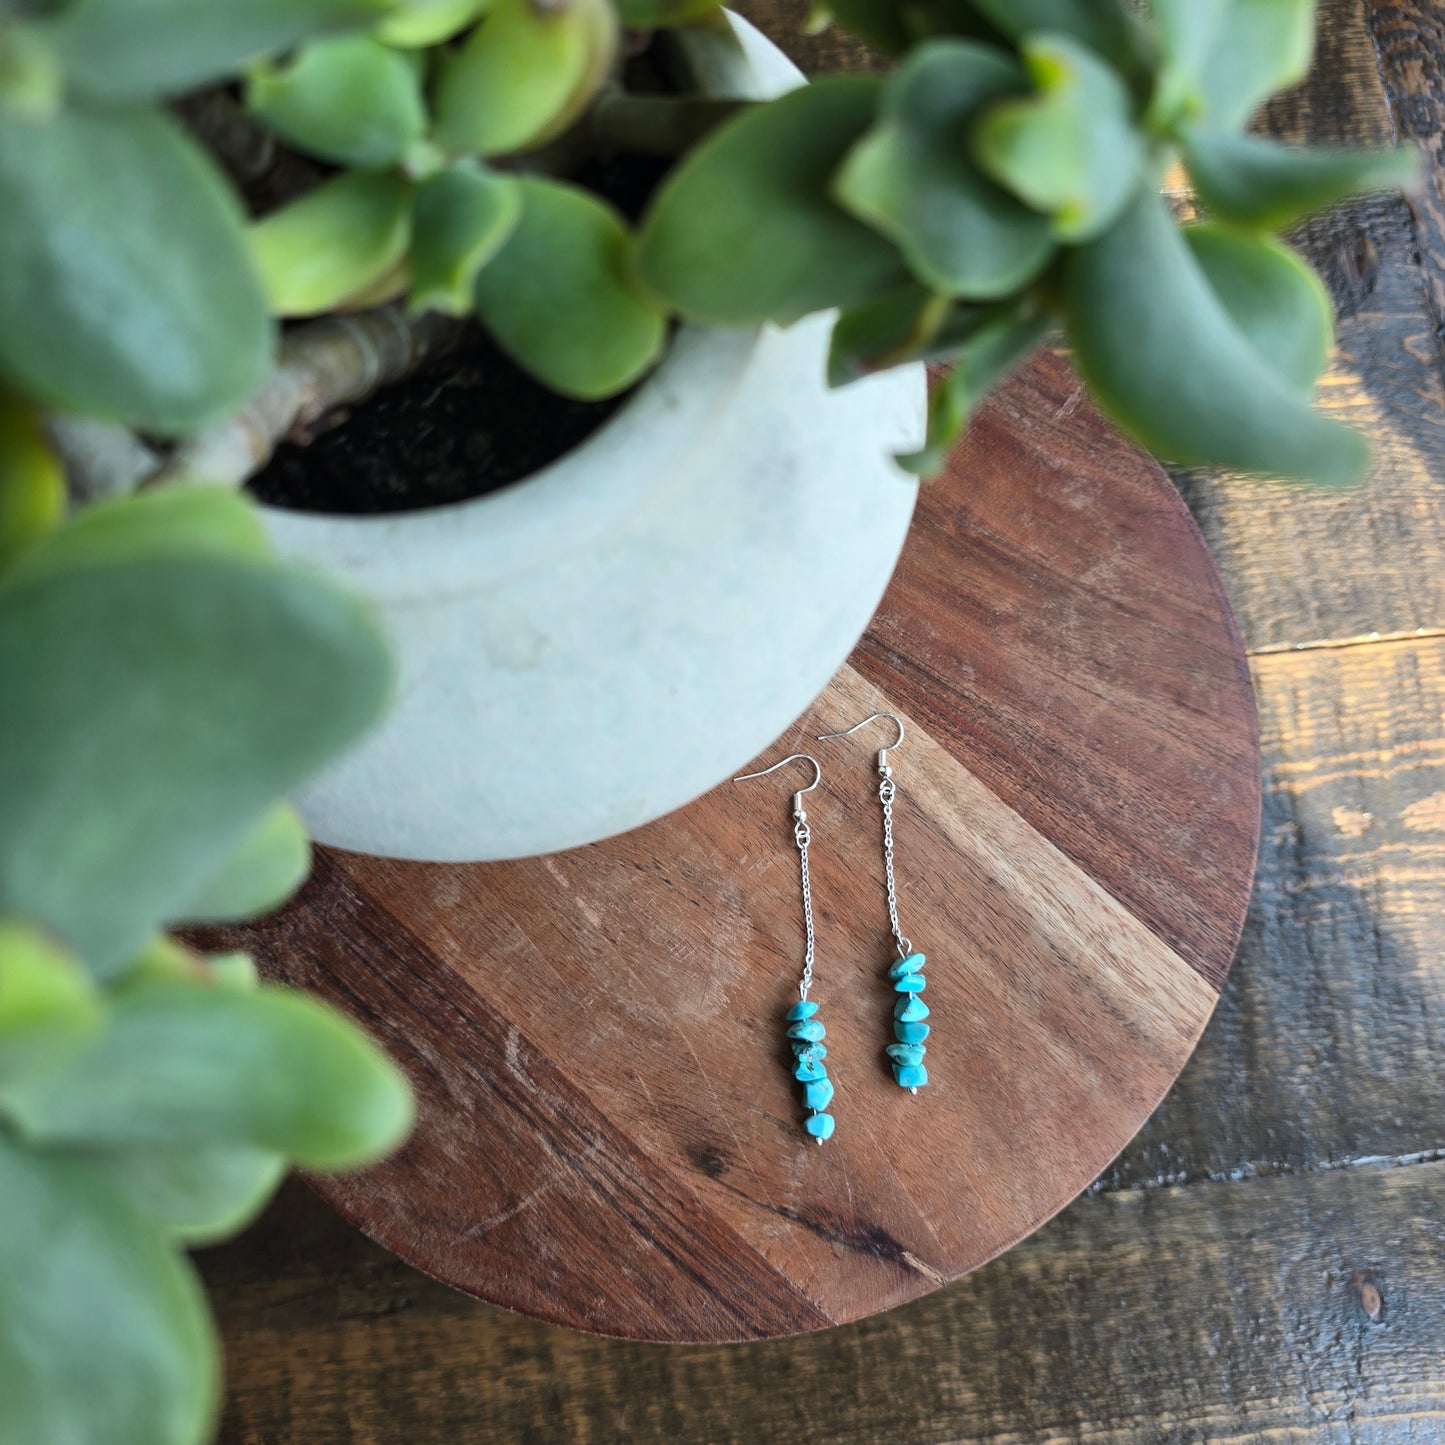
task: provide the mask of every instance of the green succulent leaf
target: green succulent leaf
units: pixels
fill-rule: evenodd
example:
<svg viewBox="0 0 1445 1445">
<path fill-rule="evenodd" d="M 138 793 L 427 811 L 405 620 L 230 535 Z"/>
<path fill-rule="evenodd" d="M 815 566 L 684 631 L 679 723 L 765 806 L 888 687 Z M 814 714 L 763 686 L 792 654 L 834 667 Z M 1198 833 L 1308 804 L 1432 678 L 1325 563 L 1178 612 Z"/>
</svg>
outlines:
<svg viewBox="0 0 1445 1445">
<path fill-rule="evenodd" d="M 242 839 L 216 874 L 177 911 L 176 917 L 187 922 L 214 923 L 241 921 L 274 910 L 302 885 L 310 870 L 311 855 L 309 839 L 302 819 L 290 805 L 284 803 L 273 806 Z"/>
<path fill-rule="evenodd" d="M 288 49 L 314 36 L 343 27 L 373 23 L 393 10 L 396 0 L 71 0 L 55 20 L 52 34 L 70 87 L 87 98 L 109 104 L 126 103 L 180 93 L 230 75 L 251 61 Z"/>
<path fill-rule="evenodd" d="M 1210 122 L 1225 129 L 1243 125 L 1263 101 L 1275 92 L 1301 82 L 1307 75 L 1313 54 L 1316 0 L 1230 0 L 1200 78 Z"/>
<path fill-rule="evenodd" d="M 1144 179 L 1146 148 L 1134 124 L 1133 101 L 1115 71 L 1080 44 L 1060 34 L 1039 34 L 1024 39 L 1021 53 L 1037 92 L 1031 97 L 1001 100 L 980 116 L 973 129 L 973 155 L 983 171 L 1029 206 L 1050 216 L 1052 233 L 1061 242 L 1076 242 L 1097 236 L 1115 220 Z"/>
<path fill-rule="evenodd" d="M 52 44 L 41 28 L 27 23 L 24 15 L 7 17 L 0 5 L 0 110 L 20 119 L 39 122 L 51 119 L 59 109 L 63 99 L 64 79 L 61 64 Z"/>
<path fill-rule="evenodd" d="M 382 23 L 375 33 L 379 39 L 392 46 L 409 49 L 426 49 L 447 40 L 472 24 L 490 9 L 492 0 L 413 0 L 408 4 L 398 9 Z"/>
<path fill-rule="evenodd" d="M 37 1445 L 41 1442 L 143 1441 L 148 1445 L 203 1445 L 214 1424 L 219 1394 L 219 1357 L 203 1296 L 189 1267 L 106 1181 L 84 1161 L 28 1152 L 0 1129 L 0 1199 L 4 1199 L 4 1224 L 0 1237 L 0 1445 Z"/>
<path fill-rule="evenodd" d="M 882 83 L 868 75 L 831 76 L 737 115 L 696 148 L 667 178 L 642 221 L 637 250 L 637 268 L 646 287 L 689 318 L 720 324 L 790 323 L 815 311 L 859 304 L 905 275 L 895 248 L 836 204 L 828 190 L 839 163 L 874 120 Z"/>
<path fill-rule="evenodd" d="M 1236 130 L 1271 93 L 1302 81 L 1308 70 L 1313 49 L 1316 0 L 1153 0 L 1151 5 L 1162 44 L 1164 63 L 1152 109 L 1157 120 L 1168 127 L 1181 119 L 1200 119 L 1212 129 Z"/>
<path fill-rule="evenodd" d="M 1374 191 L 1409 188 L 1419 179 L 1419 153 L 1407 148 L 1380 150 L 1290 148 L 1260 137 L 1191 129 L 1184 138 L 1183 154 L 1200 202 L 1219 218 L 1272 231 L 1282 228 L 1353 195 Z"/>
<path fill-rule="evenodd" d="M 332 162 L 362 167 L 385 167 L 399 163 L 427 129 L 427 117 L 418 76 L 408 57 L 375 39 L 362 35 L 314 41 L 281 63 L 262 65 L 253 70 L 246 85 L 246 104 L 266 125 L 295 147 Z"/>
<path fill-rule="evenodd" d="M 617 18 L 609 0 L 561 0 L 543 6 L 528 0 L 495 0 L 486 18 L 442 69 L 434 100 L 436 139 L 453 154 L 498 154 L 530 149 L 557 135 L 579 117 L 605 79 L 617 49 Z"/>
<path fill-rule="evenodd" d="M 979 326 L 957 354 L 952 368 L 930 395 L 926 439 L 923 449 L 895 458 L 904 469 L 926 477 L 940 471 L 981 401 L 1038 347 L 1052 324 L 1051 318 L 1026 306 L 996 307 L 989 321 Z"/>
<path fill-rule="evenodd" d="M 215 557 L 224 559 L 262 561 L 271 555 L 271 547 L 255 507 L 237 494 L 212 487 L 175 485 L 143 491 L 128 497 L 103 501 L 81 509 L 0 574 L 0 584 L 11 586 L 25 580 L 84 567 L 176 557 Z"/>
<path fill-rule="evenodd" d="M 275 1152 L 242 1146 L 202 1145 L 181 1148 L 135 1148 L 85 1154 L 97 1173 L 142 1216 L 177 1243 L 194 1248 L 217 1243 L 236 1234 L 252 1222 L 269 1201 L 287 1171 L 287 1158 Z"/>
<path fill-rule="evenodd" d="M 460 162 L 425 181 L 417 191 L 413 221 L 410 306 L 415 310 L 435 310 L 458 316 L 471 310 L 476 276 L 512 235 L 522 216 L 522 195 L 514 179 L 467 162 Z"/>
<path fill-rule="evenodd" d="M 647 30 L 699 24 L 719 16 L 722 8 L 720 0 L 615 0 L 621 23 L 629 29 Z"/>
<path fill-rule="evenodd" d="M 272 361 L 273 333 L 246 246 L 241 209 L 210 162 L 167 115 L 142 109 L 100 114 L 68 109 L 43 125 L 0 116 L 0 371 L 44 406 L 98 415 L 169 435 L 193 428 L 240 402 L 259 383 Z"/>
<path fill-rule="evenodd" d="M 255 963 L 247 954 L 237 952 L 210 956 L 205 961 L 205 967 L 216 986 L 239 992 L 252 992 L 259 986 L 259 978 Z"/>
<path fill-rule="evenodd" d="M 125 968 L 123 974 L 126 986 L 147 982 L 206 982 L 241 992 L 252 991 L 258 984 L 259 978 L 254 962 L 245 953 L 232 953 L 202 957 L 170 935 L 158 934 L 152 938 Z"/>
<path fill-rule="evenodd" d="M 476 311 L 503 349 L 521 366 L 545 384 L 567 396 L 593 398 L 614 394 L 634 382 L 657 360 L 666 335 L 665 317 L 633 286 L 628 273 L 630 237 L 622 218 L 598 197 L 572 185 L 536 177 L 521 177 L 516 182 L 521 198 L 521 217 L 507 242 L 476 278 Z"/>
<path fill-rule="evenodd" d="M 77 960 L 47 937 L 12 920 L 0 919 L 0 1084 L 53 1061 L 75 1047 L 100 1026 L 103 1009 L 94 985 Z"/>
<path fill-rule="evenodd" d="M 1319 278 L 1297 254 L 1276 240 L 1244 232 L 1220 223 L 1206 223 L 1189 226 L 1181 232 L 1217 300 L 1263 359 L 1303 398 L 1308 400 L 1327 361 L 1333 337 L 1333 313 L 1329 297 Z"/>
<path fill-rule="evenodd" d="M 912 361 L 929 361 L 952 355 L 995 313 L 995 308 L 961 304 L 910 281 L 889 289 L 875 298 L 840 313 L 832 330 L 827 373 L 829 386 L 838 387 L 875 372 Z"/>
<path fill-rule="evenodd" d="M 272 312 L 281 317 L 305 317 L 327 312 L 385 278 L 405 256 L 410 242 L 413 188 L 409 181 L 394 172 L 354 171 L 340 175 L 251 225 L 251 248 Z"/>
<path fill-rule="evenodd" d="M 833 194 L 843 207 L 897 243 L 915 276 L 937 292 L 975 300 L 996 298 L 1017 290 L 1041 270 L 1053 250 L 1048 221 L 983 175 L 969 153 L 968 135 L 975 121 L 990 103 L 1026 90 L 1026 76 L 1003 51 L 968 41 L 934 40 L 914 51 L 887 85 L 877 123 L 852 148 L 833 182 Z"/>
<path fill-rule="evenodd" d="M 359 735 L 380 712 L 391 682 L 386 652 L 368 612 L 322 581 L 285 567 L 196 554 L 65 568 L 30 565 L 48 544 L 40 543 L 0 580 L 0 797 L 0 910 L 40 923 L 68 942 L 103 976 L 125 965 L 150 936 L 185 910 L 280 797 Z"/>
<path fill-rule="evenodd" d="M 983 5 L 968 0 L 855 0 L 828 0 L 815 5 L 812 30 L 835 20 L 872 47 L 891 55 L 901 55 L 920 40 L 937 35 L 948 35 L 998 41 L 1001 37 L 1000 31 L 983 16 Z"/>
<path fill-rule="evenodd" d="M 59 524 L 65 513 L 67 498 L 65 473 L 43 429 L 38 411 L 25 400 L 0 388 L 0 568 Z"/>
<path fill-rule="evenodd" d="M 264 986 L 248 994 L 195 982 L 144 981 L 117 991 L 104 1029 L 58 1066 L 0 1087 L 0 1108 L 27 1139 L 53 1147 L 170 1149 L 225 1144 L 279 1153 L 315 1170 L 350 1167 L 375 1159 L 394 1148 L 411 1128 L 411 1093 L 397 1069 L 355 1024 L 315 998 L 284 988 Z"/>
<path fill-rule="evenodd" d="M 1314 411 L 1234 320 L 1159 197 L 1145 187 L 1113 229 L 1069 254 L 1064 277 L 1068 334 L 1081 375 L 1102 407 L 1123 429 L 1155 454 L 1189 465 L 1217 465 L 1247 472 L 1333 484 L 1356 481 L 1368 466 L 1369 452 L 1362 436 Z"/>
<path fill-rule="evenodd" d="M 1152 41 L 1126 0 L 971 0 L 975 7 L 1007 38 L 1017 43 L 1033 33 L 1050 32 L 1064 35 L 1085 46 L 1131 79 L 1142 74 L 1152 55 Z"/>
</svg>

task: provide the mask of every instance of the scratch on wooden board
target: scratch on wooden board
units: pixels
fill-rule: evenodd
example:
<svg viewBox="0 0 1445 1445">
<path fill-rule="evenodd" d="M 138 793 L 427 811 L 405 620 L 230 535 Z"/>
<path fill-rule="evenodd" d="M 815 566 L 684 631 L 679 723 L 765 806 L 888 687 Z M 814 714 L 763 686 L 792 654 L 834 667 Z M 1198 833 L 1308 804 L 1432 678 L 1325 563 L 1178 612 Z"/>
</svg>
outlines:
<svg viewBox="0 0 1445 1445">
<path fill-rule="evenodd" d="M 901 1257 L 910 1267 L 927 1278 L 936 1286 L 940 1287 L 948 1283 L 948 1279 L 911 1252 L 904 1249 Z"/>
<path fill-rule="evenodd" d="M 462 1232 L 462 1237 L 472 1239 L 481 1237 L 517 1216 L 540 1199 L 546 1196 L 555 1188 L 558 1181 L 554 1178 L 545 1181 L 530 1190 L 515 1203 L 506 1208 L 486 1217 Z"/>
</svg>

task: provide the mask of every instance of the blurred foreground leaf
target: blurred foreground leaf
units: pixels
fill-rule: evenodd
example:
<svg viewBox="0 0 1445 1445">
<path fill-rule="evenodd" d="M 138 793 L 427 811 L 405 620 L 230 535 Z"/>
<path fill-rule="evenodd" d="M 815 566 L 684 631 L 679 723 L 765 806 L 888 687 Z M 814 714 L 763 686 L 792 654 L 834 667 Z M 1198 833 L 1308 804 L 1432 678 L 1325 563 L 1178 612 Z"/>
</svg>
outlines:
<svg viewBox="0 0 1445 1445">
<path fill-rule="evenodd" d="M 59 12 L 53 34 L 70 85 L 87 97 L 110 104 L 126 103 L 161 95 L 173 95 L 219 79 L 263 55 L 279 52 L 322 32 L 375 20 L 396 8 L 395 0 L 73 0 Z"/>
<path fill-rule="evenodd" d="M 915 49 L 886 88 L 877 123 L 850 151 L 832 189 L 846 208 L 897 242 L 915 275 L 936 291 L 968 299 L 992 299 L 1016 290 L 1041 270 L 1053 249 L 1047 220 L 983 175 L 969 153 L 969 136 L 976 121 L 994 101 L 1026 92 L 1027 78 L 1011 57 L 996 48 L 963 41 L 937 40 Z"/>
<path fill-rule="evenodd" d="M 125 987 L 113 999 L 105 1025 L 94 1038 L 57 1066 L 0 1087 L 0 1108 L 25 1138 L 49 1146 L 158 1149 L 229 1145 L 283 1154 L 312 1169 L 334 1169 L 371 1161 L 395 1147 L 411 1126 L 410 1092 L 395 1067 L 358 1029 L 315 998 L 269 986 L 245 993 L 194 982 L 145 981 Z"/>
<path fill-rule="evenodd" d="M 1297 149 L 1259 137 L 1218 132 L 1192 131 L 1186 135 L 1182 152 L 1199 200 L 1211 213 L 1225 220 L 1277 230 L 1355 194 L 1412 187 L 1419 178 L 1420 157 L 1412 150 Z"/>
<path fill-rule="evenodd" d="M 133 1149 L 117 1153 L 88 1156 L 95 1169 L 143 1216 L 177 1242 L 193 1248 L 225 1240 L 248 1226 L 268 1203 L 286 1173 L 287 1160 L 277 1153 L 244 1147 L 217 1145 L 178 1149 Z"/>
<path fill-rule="evenodd" d="M 273 911 L 299 888 L 309 873 L 311 858 L 310 843 L 302 819 L 288 803 L 273 805 L 239 842 L 213 877 L 177 911 L 177 918 L 186 922 L 213 923 L 239 921 Z"/>
<path fill-rule="evenodd" d="M 1135 128 L 1132 100 L 1115 71 L 1098 59 L 1088 48 L 1060 35 L 1029 36 L 1023 43 L 1023 58 L 1036 88 L 1033 96 L 999 101 L 981 117 L 974 131 L 974 154 L 986 173 L 1030 206 L 1051 216 L 1054 238 L 1070 243 L 1091 238 L 1112 224 L 1145 177 L 1145 145 Z"/>
<path fill-rule="evenodd" d="M 135 560 L 47 566 L 42 541 L 0 582 L 0 797 L 0 909 L 48 926 L 104 975 L 123 965 L 150 935 L 181 914 L 278 799 L 355 738 L 378 715 L 390 686 L 387 653 L 366 609 L 319 580 L 280 565 L 208 554 L 140 556 L 134 534 L 116 526 Z M 167 508 L 154 502 L 149 521 L 163 534 Z M 195 507 L 193 496 L 172 492 L 178 513 Z M 217 496 L 218 515 L 244 503 Z"/>
<path fill-rule="evenodd" d="M 192 1272 L 103 1175 L 83 1161 L 28 1152 L 0 1129 L 0 1197 L 5 1203 L 0 1242 L 0 1445 L 51 1445 L 108 1441 L 154 1445 L 201 1445 L 214 1424 L 219 1392 L 218 1351 L 202 1295 Z"/>
<path fill-rule="evenodd" d="M 1188 465 L 1219 465 L 1266 475 L 1335 484 L 1357 480 L 1368 466 L 1368 446 L 1360 435 L 1316 411 L 1250 341 L 1213 288 L 1160 198 L 1146 187 L 1114 229 L 1070 254 L 1066 275 L 1067 327 L 1077 366 L 1101 406 L 1120 427 L 1157 455 Z"/>
<path fill-rule="evenodd" d="M 98 114 L 67 109 L 44 125 L 0 115 L 0 371 L 44 406 L 96 415 L 169 435 L 195 427 L 237 403 L 257 385 L 270 365 L 273 337 L 260 286 L 247 251 L 240 208 L 208 159 L 169 116 L 137 109 Z"/>
<path fill-rule="evenodd" d="M 65 514 L 67 495 L 64 471 L 46 435 L 38 411 L 23 399 L 0 388 L 0 566 L 58 525 Z"/>
</svg>

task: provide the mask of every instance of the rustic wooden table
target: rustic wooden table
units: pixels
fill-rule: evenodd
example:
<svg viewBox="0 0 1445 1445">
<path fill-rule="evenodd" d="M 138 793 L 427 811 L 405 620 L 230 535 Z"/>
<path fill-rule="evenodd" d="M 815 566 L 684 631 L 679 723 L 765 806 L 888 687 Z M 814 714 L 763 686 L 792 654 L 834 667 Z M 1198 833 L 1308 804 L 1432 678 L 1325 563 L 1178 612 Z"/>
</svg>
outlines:
<svg viewBox="0 0 1445 1445">
<path fill-rule="evenodd" d="M 601 1341 L 494 1311 L 425 1279 L 361 1238 L 297 1185 L 243 1241 L 200 1257 L 226 1332 L 232 1394 L 223 1437 L 231 1442 L 628 1441 L 947 1441 L 1336 1439 L 1445 1440 L 1445 1083 L 1435 1058 L 1445 1032 L 1445 737 L 1445 352 L 1445 206 L 1438 169 L 1420 199 L 1358 203 L 1311 227 L 1299 240 L 1328 279 L 1341 313 L 1340 350 L 1323 395 L 1375 438 L 1379 461 L 1371 483 L 1347 496 L 1322 496 L 1194 475 L 1179 481 L 1220 562 L 1249 649 L 1261 713 L 1265 766 L 1264 829 L 1255 899 L 1240 954 L 1213 1022 L 1180 1083 L 1128 1150 L 1079 1202 L 1024 1245 L 951 1287 L 887 1315 L 800 1339 L 746 1346 L 674 1348 Z M 1436 153 L 1445 124 L 1445 5 L 1324 0 L 1316 77 L 1270 111 L 1270 127 L 1289 137 L 1360 143 L 1409 134 Z M 800 7 L 758 0 L 746 9 L 782 38 Z M 789 46 L 811 63 L 859 60 L 827 40 Z"/>
</svg>

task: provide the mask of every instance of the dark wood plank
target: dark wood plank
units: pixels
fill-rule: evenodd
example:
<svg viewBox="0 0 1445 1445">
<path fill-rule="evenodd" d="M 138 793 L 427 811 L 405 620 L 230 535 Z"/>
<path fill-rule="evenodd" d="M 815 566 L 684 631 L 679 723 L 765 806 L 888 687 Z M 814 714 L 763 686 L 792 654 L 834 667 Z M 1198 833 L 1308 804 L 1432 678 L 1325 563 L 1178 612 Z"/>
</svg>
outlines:
<svg viewBox="0 0 1445 1445">
<path fill-rule="evenodd" d="M 1440 566 L 1440 538 L 1445 535 L 1445 490 L 1438 484 L 1445 412 L 1438 319 L 1420 257 L 1438 253 L 1439 237 L 1420 227 L 1405 200 L 1385 197 L 1357 201 L 1303 227 L 1294 240 L 1328 281 L 1339 309 L 1338 353 L 1322 381 L 1320 403 L 1369 434 L 1377 456 L 1372 476 L 1359 488 L 1337 493 L 1284 488 L 1242 479 L 1199 474 L 1180 476 L 1181 485 L 1216 557 L 1250 651 L 1439 629 L 1445 619 L 1445 569 Z M 1441 112 L 1427 66 L 1410 67 L 1439 7 L 1427 4 L 1363 7 L 1359 0 L 1326 0 L 1321 4 L 1316 64 L 1307 83 L 1269 107 L 1265 128 L 1291 142 L 1386 145 L 1399 130 L 1423 139 L 1439 135 Z M 1372 10 L 1374 35 L 1390 41 L 1385 72 L 1398 78 L 1386 93 L 1365 10 Z M 1438 171 L 1422 195 L 1436 194 Z"/>
<path fill-rule="evenodd" d="M 1411 199 L 1421 264 L 1437 329 L 1445 318 L 1445 170 L 1445 118 L 1440 109 L 1445 96 L 1445 9 L 1435 3 L 1386 3 L 1382 0 L 1365 0 L 1364 9 L 1368 27 L 1377 49 L 1383 80 L 1399 134 L 1420 146 L 1427 164 L 1423 182 Z"/>
<path fill-rule="evenodd" d="M 948 1289 L 893 1314 L 806 1338 L 724 1348 L 666 1349 L 598 1340 L 497 1313 L 427 1281 L 340 1226 L 316 1203 L 291 1192 L 248 1242 L 200 1256 L 224 1323 L 231 1368 L 231 1399 L 222 1439 L 230 1445 L 357 1445 L 361 1442 L 690 1442 L 747 1445 L 804 1438 L 837 1445 L 883 1442 L 1199 1442 L 1431 1442 L 1445 1438 L 1445 1271 L 1441 1270 L 1445 1162 L 1404 1169 L 1362 1168 L 1236 1184 L 1141 1190 L 1082 1201 L 1024 1246 Z"/>
<path fill-rule="evenodd" d="M 1437 637 L 1269 655 L 1255 659 L 1267 788 L 1257 887 L 1239 956 L 1210 1028 L 1175 1090 L 1107 1178 L 1112 1186 L 1168 1179 L 1222 1178 L 1333 1165 L 1364 1157 L 1401 1157 L 1445 1146 L 1445 981 L 1440 942 L 1445 929 L 1445 641 Z"/>
</svg>

